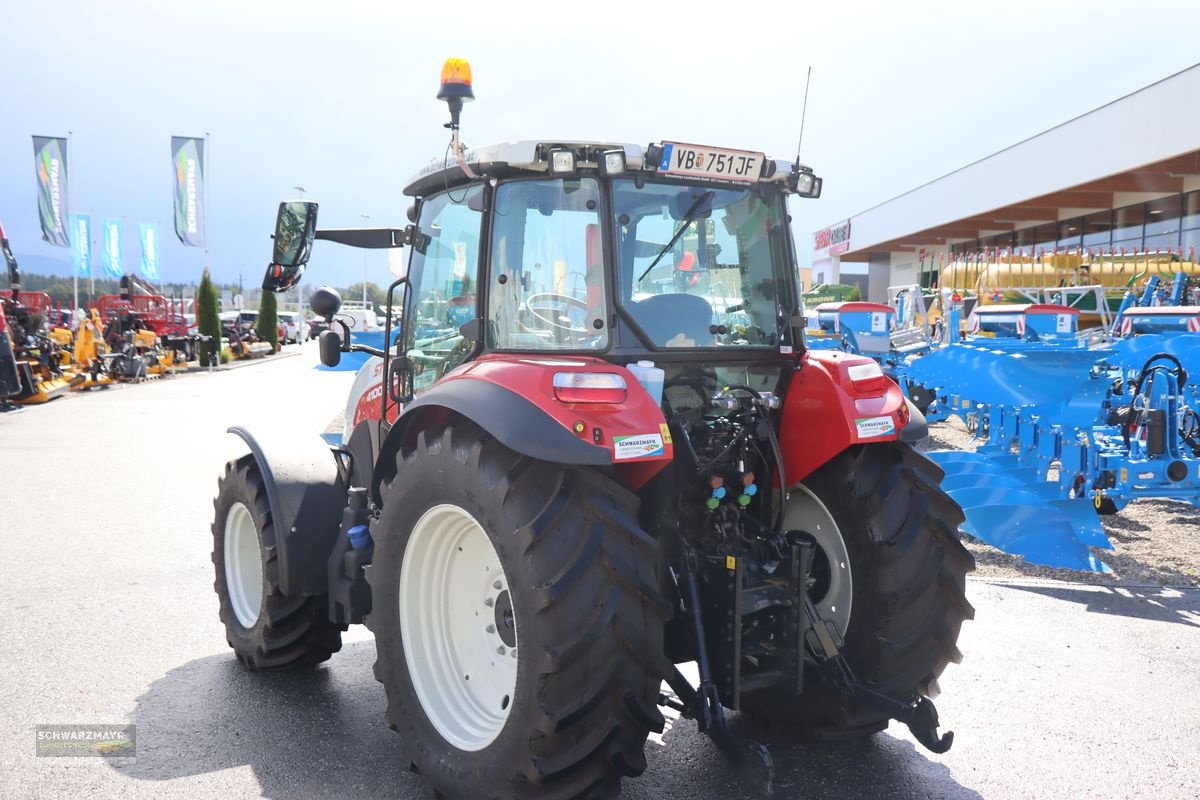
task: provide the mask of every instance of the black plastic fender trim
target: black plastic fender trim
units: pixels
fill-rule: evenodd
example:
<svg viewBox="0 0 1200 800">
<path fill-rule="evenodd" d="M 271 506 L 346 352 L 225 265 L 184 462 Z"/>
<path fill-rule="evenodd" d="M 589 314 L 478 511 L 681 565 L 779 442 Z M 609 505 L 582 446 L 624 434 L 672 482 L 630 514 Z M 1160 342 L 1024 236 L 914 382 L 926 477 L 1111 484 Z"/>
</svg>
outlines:
<svg viewBox="0 0 1200 800">
<path fill-rule="evenodd" d="M 339 472 L 336 457 L 327 444 L 317 436 L 305 437 L 285 430 L 252 432 L 236 425 L 227 430 L 247 443 L 259 467 L 267 493 L 276 534 L 280 590 L 287 596 L 321 595 L 328 591 L 327 562 L 340 532 L 342 512 L 346 504 L 347 489 Z"/>
<path fill-rule="evenodd" d="M 928 424 L 924 415 L 915 405 L 912 401 L 905 397 L 905 401 L 907 405 L 909 414 L 909 420 L 899 432 L 899 440 L 903 442 L 915 442 L 925 439 L 929 433 Z"/>
<path fill-rule="evenodd" d="M 500 385 L 477 379 L 460 379 L 439 384 L 406 406 L 380 446 L 378 465 L 372 480 L 372 496 L 379 502 L 379 486 L 385 478 L 394 477 L 395 456 L 407 438 L 411 428 L 424 412 L 439 408 L 458 414 L 478 425 L 509 449 L 535 459 L 554 463 L 584 466 L 608 466 L 612 464 L 611 451 L 574 435 L 530 400 Z"/>
</svg>

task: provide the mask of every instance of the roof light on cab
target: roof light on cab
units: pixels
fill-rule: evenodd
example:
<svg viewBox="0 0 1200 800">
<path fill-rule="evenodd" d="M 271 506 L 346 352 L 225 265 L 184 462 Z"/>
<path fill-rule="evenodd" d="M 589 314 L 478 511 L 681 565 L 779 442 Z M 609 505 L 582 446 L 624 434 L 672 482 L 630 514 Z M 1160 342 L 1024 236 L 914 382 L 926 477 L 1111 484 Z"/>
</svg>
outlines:
<svg viewBox="0 0 1200 800">
<path fill-rule="evenodd" d="M 456 58 L 448 58 L 444 63 L 441 74 L 440 86 L 437 99 L 442 100 L 449 100 L 453 98 L 466 102 L 474 100 L 471 71 L 469 63 L 466 59 Z"/>
<path fill-rule="evenodd" d="M 623 174 L 626 170 L 626 156 L 623 149 L 618 148 L 602 151 L 599 155 L 598 161 L 601 173 L 607 176 L 613 176 Z"/>
<path fill-rule="evenodd" d="M 559 146 L 547 148 L 545 156 L 547 161 L 549 175 L 562 176 L 574 173 L 576 169 L 575 153 L 568 148 Z"/>
</svg>

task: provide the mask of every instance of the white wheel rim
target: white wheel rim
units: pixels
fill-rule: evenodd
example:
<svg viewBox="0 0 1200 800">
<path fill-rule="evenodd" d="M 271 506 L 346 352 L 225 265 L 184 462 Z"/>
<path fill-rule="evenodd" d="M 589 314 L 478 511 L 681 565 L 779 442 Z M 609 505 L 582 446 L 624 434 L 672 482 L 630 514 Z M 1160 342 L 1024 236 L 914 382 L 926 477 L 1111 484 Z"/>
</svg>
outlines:
<svg viewBox="0 0 1200 800">
<path fill-rule="evenodd" d="M 401 633 L 409 675 L 425 715 L 447 742 L 464 751 L 477 751 L 492 743 L 504 727 L 514 702 L 517 677 L 517 630 L 508 593 L 508 582 L 498 555 L 486 532 L 470 513 L 454 505 L 436 505 L 425 512 L 414 527 L 404 553 L 399 583 L 399 610 Z"/>
<path fill-rule="evenodd" d="M 245 628 L 250 629 L 257 621 L 261 610 L 263 583 L 261 551 L 257 530 L 252 514 L 242 502 L 236 502 L 231 507 L 226 518 L 224 534 L 224 560 L 226 584 L 230 603 L 238 622 Z"/>
<path fill-rule="evenodd" d="M 821 553 L 828 564 L 828 587 L 813 602 L 823 619 L 832 620 L 844 637 L 850 618 L 853 594 L 853 584 L 850 558 L 841 532 L 829 511 L 815 495 L 801 484 L 791 490 L 785 513 L 783 529 L 805 531 L 813 536 Z"/>
</svg>

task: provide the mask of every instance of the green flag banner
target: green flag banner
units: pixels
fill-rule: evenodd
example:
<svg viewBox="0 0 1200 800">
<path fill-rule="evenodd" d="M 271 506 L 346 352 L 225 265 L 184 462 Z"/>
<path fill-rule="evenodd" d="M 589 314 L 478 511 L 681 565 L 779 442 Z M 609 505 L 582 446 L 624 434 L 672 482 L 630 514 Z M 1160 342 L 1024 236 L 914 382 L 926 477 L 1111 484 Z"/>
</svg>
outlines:
<svg viewBox="0 0 1200 800">
<path fill-rule="evenodd" d="M 171 142 L 174 178 L 175 216 L 175 230 L 178 237 L 185 246 L 205 247 L 206 219 L 204 182 L 205 178 L 204 151 L 204 138 L 172 136 Z"/>
<path fill-rule="evenodd" d="M 38 210 L 43 239 L 54 246 L 70 247 L 70 239 L 68 228 L 68 176 L 65 138 L 33 136 L 36 175 L 38 187 Z"/>
</svg>

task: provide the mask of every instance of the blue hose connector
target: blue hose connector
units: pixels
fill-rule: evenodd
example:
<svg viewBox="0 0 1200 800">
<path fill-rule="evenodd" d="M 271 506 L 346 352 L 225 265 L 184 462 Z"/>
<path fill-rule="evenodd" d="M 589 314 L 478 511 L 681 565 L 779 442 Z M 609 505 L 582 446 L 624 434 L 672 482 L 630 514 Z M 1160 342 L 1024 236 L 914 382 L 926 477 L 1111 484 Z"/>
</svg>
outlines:
<svg viewBox="0 0 1200 800">
<path fill-rule="evenodd" d="M 351 544 L 354 549 L 363 549 L 371 544 L 371 539 L 367 525 L 358 525 L 351 528 L 346 532 Z"/>
</svg>

